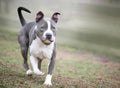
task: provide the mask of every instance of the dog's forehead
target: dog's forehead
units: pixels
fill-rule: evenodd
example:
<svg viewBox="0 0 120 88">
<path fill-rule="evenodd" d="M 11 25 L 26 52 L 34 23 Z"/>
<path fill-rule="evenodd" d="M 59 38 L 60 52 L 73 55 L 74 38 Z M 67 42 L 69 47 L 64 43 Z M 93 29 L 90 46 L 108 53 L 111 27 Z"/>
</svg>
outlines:
<svg viewBox="0 0 120 88">
<path fill-rule="evenodd" d="M 48 18 L 44 18 L 44 20 L 47 24 L 49 21 L 51 25 L 54 25 L 54 21 L 53 23 L 52 19 Z"/>
<path fill-rule="evenodd" d="M 48 27 L 50 23 L 51 25 L 51 20 L 48 18 L 44 18 L 44 22 L 43 25 L 45 23 Z"/>
<path fill-rule="evenodd" d="M 48 27 L 48 24 L 50 26 L 52 25 L 52 26 L 55 26 L 55 23 L 50 18 L 45 18 L 43 19 L 38 23 L 38 27 L 45 26 Z M 50 24 L 50 25 L 49 24 Z"/>
</svg>

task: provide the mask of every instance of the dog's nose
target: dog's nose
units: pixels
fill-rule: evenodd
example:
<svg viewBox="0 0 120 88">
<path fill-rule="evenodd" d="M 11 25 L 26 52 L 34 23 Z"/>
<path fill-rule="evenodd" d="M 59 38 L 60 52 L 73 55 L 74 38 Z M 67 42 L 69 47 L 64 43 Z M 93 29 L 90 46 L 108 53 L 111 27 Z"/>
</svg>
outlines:
<svg viewBox="0 0 120 88">
<path fill-rule="evenodd" d="M 49 33 L 47 33 L 46 36 L 47 39 L 51 39 L 52 35 Z"/>
</svg>

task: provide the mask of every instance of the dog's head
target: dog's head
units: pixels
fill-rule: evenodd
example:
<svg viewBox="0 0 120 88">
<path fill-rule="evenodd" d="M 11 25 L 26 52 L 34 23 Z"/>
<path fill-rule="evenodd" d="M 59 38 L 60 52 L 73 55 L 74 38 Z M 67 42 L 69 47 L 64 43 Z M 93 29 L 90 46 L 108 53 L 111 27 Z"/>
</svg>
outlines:
<svg viewBox="0 0 120 88">
<path fill-rule="evenodd" d="M 52 44 L 50 43 L 55 42 L 56 30 L 56 24 L 58 21 L 58 15 L 59 15 L 61 14 L 57 12 L 53 14 L 51 18 L 44 18 L 44 14 L 40 11 L 36 14 L 36 22 L 35 29 L 35 33 L 37 36 L 38 37 L 39 37 L 42 42 L 47 45 Z"/>
</svg>

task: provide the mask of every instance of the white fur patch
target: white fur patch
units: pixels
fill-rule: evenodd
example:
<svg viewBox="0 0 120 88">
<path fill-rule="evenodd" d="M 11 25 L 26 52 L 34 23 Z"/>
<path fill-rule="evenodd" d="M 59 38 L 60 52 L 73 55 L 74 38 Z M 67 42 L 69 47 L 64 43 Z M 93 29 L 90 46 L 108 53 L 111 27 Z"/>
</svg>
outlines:
<svg viewBox="0 0 120 88">
<path fill-rule="evenodd" d="M 35 25 L 35 29 L 37 29 L 37 25 Z"/>
<path fill-rule="evenodd" d="M 28 75 L 28 76 L 33 74 L 32 70 L 28 69 L 30 70 L 27 70 L 26 74 Z"/>
<path fill-rule="evenodd" d="M 52 75 L 48 74 L 46 77 L 44 84 L 44 85 L 51 86 L 52 85 L 51 78 L 52 80 Z"/>
<path fill-rule="evenodd" d="M 44 73 L 43 72 L 39 70 L 38 65 L 38 59 L 33 56 L 30 56 L 30 60 L 33 67 L 33 70 L 35 74 L 40 75 L 44 75 Z"/>
<path fill-rule="evenodd" d="M 51 59 L 54 47 L 54 42 L 53 42 L 49 45 L 45 45 L 45 44 L 41 42 L 41 41 L 38 37 L 34 40 L 33 40 L 32 44 L 30 46 L 30 54 L 35 57 L 42 59 L 48 58 L 46 59 Z"/>
</svg>

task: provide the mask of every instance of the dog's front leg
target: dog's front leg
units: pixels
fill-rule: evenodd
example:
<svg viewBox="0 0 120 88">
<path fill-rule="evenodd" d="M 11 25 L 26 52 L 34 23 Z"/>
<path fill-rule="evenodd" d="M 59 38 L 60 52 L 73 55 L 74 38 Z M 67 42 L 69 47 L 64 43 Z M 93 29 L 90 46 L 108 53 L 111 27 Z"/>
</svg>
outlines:
<svg viewBox="0 0 120 88">
<path fill-rule="evenodd" d="M 54 52 L 51 59 L 50 58 L 50 62 L 48 66 L 48 73 L 45 80 L 44 85 L 48 86 L 52 86 L 52 81 L 51 83 L 52 78 L 52 74 L 54 69 L 55 61 L 55 55 L 56 57 L 55 53 L 56 52 Z"/>
<path fill-rule="evenodd" d="M 44 75 L 44 73 L 43 72 L 39 70 L 38 65 L 38 58 L 33 57 L 35 56 L 30 56 L 30 60 L 33 68 L 34 73 L 38 75 Z"/>
</svg>

